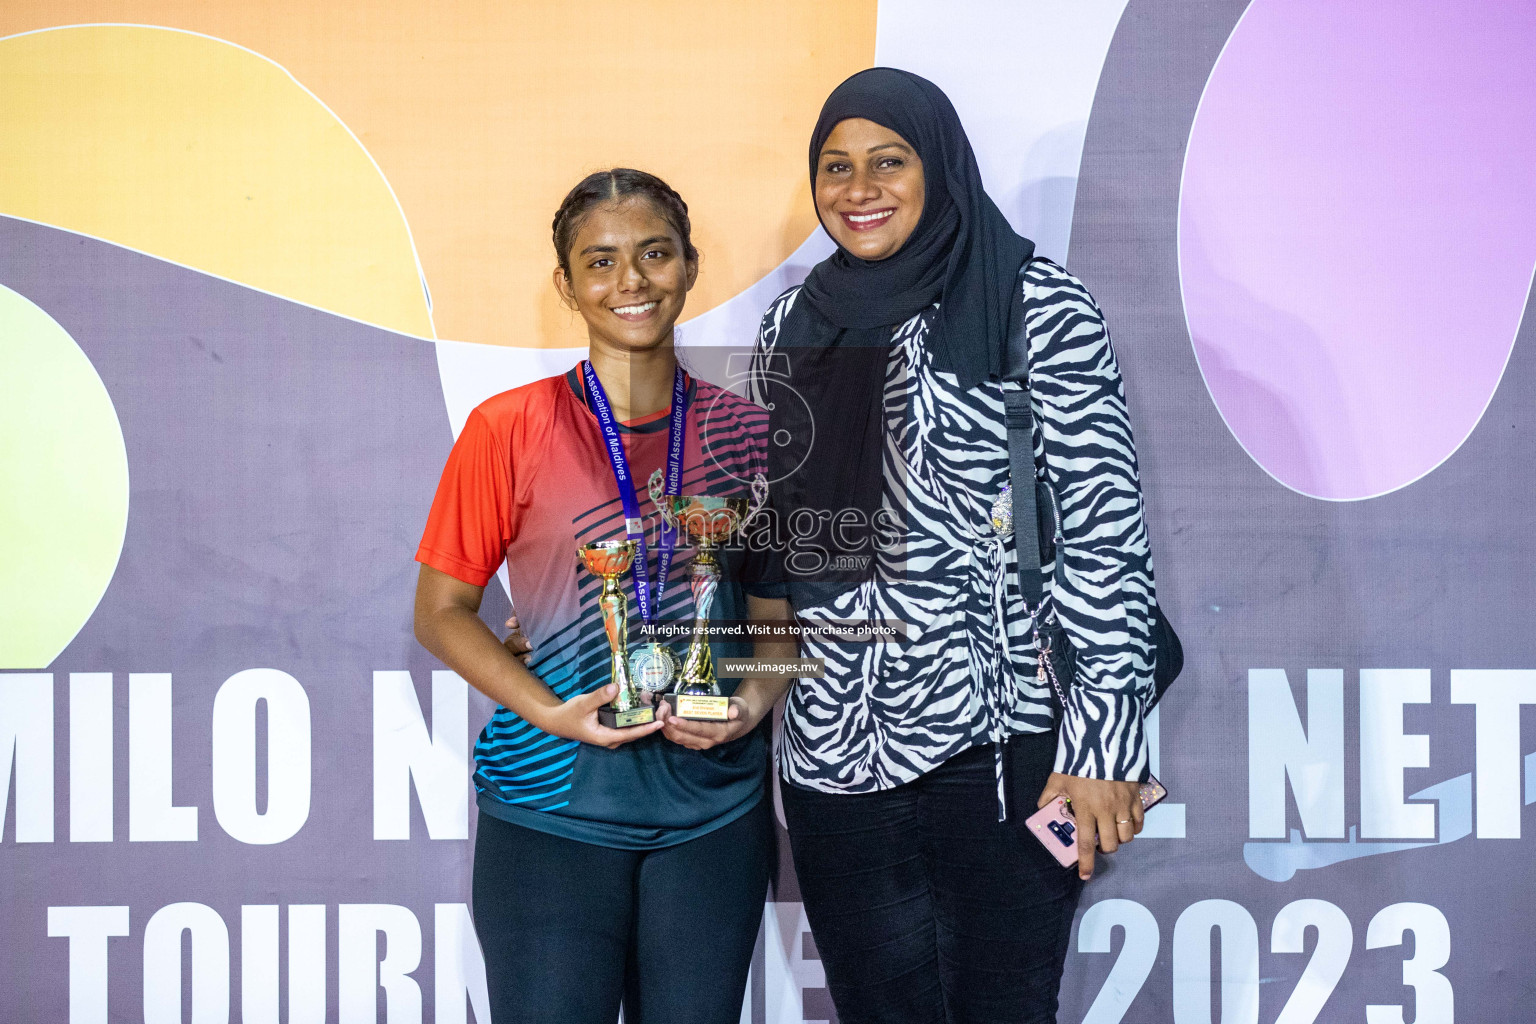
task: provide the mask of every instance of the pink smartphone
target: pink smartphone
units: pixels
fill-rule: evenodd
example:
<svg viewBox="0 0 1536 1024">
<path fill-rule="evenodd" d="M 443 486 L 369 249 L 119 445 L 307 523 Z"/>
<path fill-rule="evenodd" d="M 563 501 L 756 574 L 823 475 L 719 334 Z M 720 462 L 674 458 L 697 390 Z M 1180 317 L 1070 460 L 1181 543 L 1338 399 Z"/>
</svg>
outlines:
<svg viewBox="0 0 1536 1024">
<path fill-rule="evenodd" d="M 1025 820 L 1031 832 L 1063 867 L 1074 867 L 1078 861 L 1076 822 L 1065 798 L 1060 796 Z M 1167 797 L 1167 790 L 1156 778 L 1149 775 L 1148 781 L 1141 785 L 1139 794 L 1143 809 L 1149 809 Z"/>
<path fill-rule="evenodd" d="M 1063 796 L 1059 796 L 1026 819 L 1026 823 L 1031 832 L 1063 867 L 1070 867 L 1077 864 L 1079 857 L 1077 848 L 1076 825 Z"/>
</svg>

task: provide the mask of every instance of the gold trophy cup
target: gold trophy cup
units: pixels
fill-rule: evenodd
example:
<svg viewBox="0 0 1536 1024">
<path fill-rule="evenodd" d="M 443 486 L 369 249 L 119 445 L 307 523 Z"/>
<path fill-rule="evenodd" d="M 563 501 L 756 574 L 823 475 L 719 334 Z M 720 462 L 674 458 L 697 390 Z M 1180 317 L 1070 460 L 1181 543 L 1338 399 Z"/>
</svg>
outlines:
<svg viewBox="0 0 1536 1024">
<path fill-rule="evenodd" d="M 599 601 L 610 651 L 610 680 L 618 685 L 619 692 L 609 703 L 598 709 L 599 722 L 610 728 L 622 728 L 646 724 L 655 720 L 654 706 L 642 704 L 629 671 L 627 631 L 627 601 L 617 582 L 630 569 L 637 547 L 632 540 L 588 542 L 577 550 L 583 566 L 603 580 Z"/>
<path fill-rule="evenodd" d="M 753 498 L 662 494 L 660 471 L 649 481 L 652 497 L 663 518 L 675 529 L 689 537 L 698 549 L 690 569 L 690 588 L 695 606 L 692 638 L 675 685 L 664 698 L 679 717 L 696 720 L 727 721 L 730 699 L 720 693 L 708 639 L 709 617 L 721 574 L 716 548 L 749 522 L 762 506 L 767 494 L 766 479 L 760 475 L 752 483 Z"/>
</svg>

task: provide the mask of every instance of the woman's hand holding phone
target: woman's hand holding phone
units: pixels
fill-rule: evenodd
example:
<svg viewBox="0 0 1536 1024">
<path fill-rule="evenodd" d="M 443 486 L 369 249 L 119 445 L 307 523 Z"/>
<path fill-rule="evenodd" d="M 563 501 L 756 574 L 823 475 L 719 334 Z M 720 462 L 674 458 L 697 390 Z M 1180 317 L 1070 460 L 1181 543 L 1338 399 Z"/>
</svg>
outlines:
<svg viewBox="0 0 1536 1024">
<path fill-rule="evenodd" d="M 1060 796 L 1066 796 L 1076 823 L 1079 877 L 1086 881 L 1092 877 L 1096 850 L 1113 854 L 1120 844 L 1132 841 L 1143 828 L 1144 810 L 1140 796 L 1141 783 L 1098 780 L 1052 772 L 1037 802 L 1037 807 L 1044 807 Z"/>
</svg>

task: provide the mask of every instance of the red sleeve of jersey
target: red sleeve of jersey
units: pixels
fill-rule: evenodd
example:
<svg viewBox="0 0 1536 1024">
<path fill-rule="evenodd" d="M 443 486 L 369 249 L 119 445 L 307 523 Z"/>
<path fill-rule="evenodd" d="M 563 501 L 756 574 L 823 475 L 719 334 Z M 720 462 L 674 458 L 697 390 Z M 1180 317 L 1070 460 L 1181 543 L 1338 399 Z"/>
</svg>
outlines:
<svg viewBox="0 0 1536 1024">
<path fill-rule="evenodd" d="M 473 586 L 483 587 L 497 571 L 512 540 L 512 477 L 506 437 L 499 436 L 479 409 L 472 411 L 448 457 L 415 559 Z"/>
</svg>

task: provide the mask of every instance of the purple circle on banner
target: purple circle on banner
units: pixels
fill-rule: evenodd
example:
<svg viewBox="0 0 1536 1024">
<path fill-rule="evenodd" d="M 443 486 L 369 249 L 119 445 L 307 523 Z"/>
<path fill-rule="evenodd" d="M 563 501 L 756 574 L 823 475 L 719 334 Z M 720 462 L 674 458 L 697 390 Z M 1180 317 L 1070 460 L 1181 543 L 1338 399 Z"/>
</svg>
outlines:
<svg viewBox="0 0 1536 1024">
<path fill-rule="evenodd" d="M 1263 469 L 1288 488 L 1324 500 L 1358 500 L 1399 489 L 1435 469 L 1471 434 L 1498 385 L 1525 308 L 1536 255 L 1536 3 L 1520 0 L 1448 4 L 1435 0 L 1254 0 L 1234 30 L 1212 71 L 1191 128 L 1181 186 L 1178 249 L 1183 300 L 1193 347 L 1211 397 L 1238 442 Z"/>
</svg>

